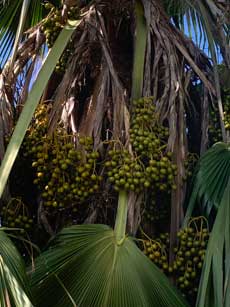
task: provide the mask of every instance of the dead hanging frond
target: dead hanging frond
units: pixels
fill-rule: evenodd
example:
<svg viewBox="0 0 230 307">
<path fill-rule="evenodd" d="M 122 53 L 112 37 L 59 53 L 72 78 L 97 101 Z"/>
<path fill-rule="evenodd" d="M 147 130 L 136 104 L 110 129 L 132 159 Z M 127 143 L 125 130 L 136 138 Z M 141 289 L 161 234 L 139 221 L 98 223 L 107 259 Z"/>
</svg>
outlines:
<svg viewBox="0 0 230 307">
<path fill-rule="evenodd" d="M 108 106 L 109 95 L 110 83 L 110 77 L 109 70 L 106 63 L 102 63 L 101 70 L 95 83 L 93 92 L 91 96 L 87 105 L 87 109 L 84 115 L 79 131 L 80 135 L 89 135 L 94 137 L 94 145 L 96 149 L 100 145 L 102 130 L 103 122 Z"/>
<path fill-rule="evenodd" d="M 209 119 L 209 104 L 208 93 L 206 88 L 204 88 L 202 100 L 201 111 L 202 118 L 202 122 L 201 133 L 202 133 L 201 138 L 201 143 L 200 154 L 202 155 L 207 150 L 208 146 L 208 137 Z"/>
<path fill-rule="evenodd" d="M 53 133 L 56 128 L 59 121 L 64 124 L 64 127 L 72 129 L 74 133 L 78 132 L 81 119 L 79 114 L 79 104 L 78 97 L 85 84 L 85 80 L 86 70 L 90 65 L 95 66 L 90 61 L 90 52 L 95 46 L 95 36 L 91 36 L 90 25 L 95 24 L 95 11 L 93 5 L 86 14 L 85 12 L 82 24 L 74 34 L 72 38 L 74 45 L 74 54 L 69 58 L 66 69 L 61 81 L 52 97 L 53 103 L 52 111 L 51 111 L 49 123 L 49 133 Z M 75 113 L 70 122 L 69 105 L 71 105 L 71 114 Z M 72 122 L 71 127 L 68 123 Z M 45 101 L 48 97 L 44 97 Z"/>
<path fill-rule="evenodd" d="M 183 206 L 186 190 L 184 162 L 188 154 L 187 141 L 186 111 L 185 106 L 189 104 L 188 89 L 190 82 L 188 79 L 193 74 L 197 75 L 203 84 L 207 95 L 215 96 L 216 92 L 211 79 L 212 74 L 211 70 L 211 66 L 208 59 L 204 53 L 196 47 L 194 43 L 183 35 L 184 34 L 171 25 L 169 18 L 165 15 L 164 11 L 159 1 L 153 0 L 149 1 L 143 0 L 145 10 L 145 14 L 149 28 L 149 32 L 147 44 L 143 95 L 153 95 L 157 105 L 157 109 L 162 122 L 167 121 L 169 128 L 168 150 L 174 152 L 174 161 L 177 165 L 178 172 L 175 181 L 177 189 L 172 192 L 171 209 L 171 244 L 175 244 L 176 234 L 181 224 L 183 217 Z"/>
<path fill-rule="evenodd" d="M 129 134 L 128 129 L 125 124 L 125 117 L 126 107 L 125 109 L 126 104 L 125 100 L 126 96 L 126 90 L 122 85 L 120 81 L 117 73 L 113 63 L 109 47 L 109 42 L 108 38 L 103 17 L 98 11 L 97 15 L 100 26 L 100 33 L 99 38 L 101 45 L 103 54 L 105 58 L 111 77 L 111 86 L 113 106 L 113 138 L 118 139 L 123 138 L 123 140 L 127 139 Z"/>
<path fill-rule="evenodd" d="M 94 136 L 95 147 L 99 146 L 102 133 L 103 120 L 107 117 L 109 127 L 112 132 L 113 138 L 118 139 L 122 136 L 124 140 L 128 139 L 129 121 L 128 112 L 125 101 L 127 93 L 121 82 L 112 60 L 107 33 L 104 22 L 103 15 L 92 6 L 88 15 L 85 15 L 85 20 L 79 40 L 74 37 L 75 51 L 73 55 L 69 60 L 66 71 L 61 82 L 58 87 L 56 92 L 53 97 L 54 102 L 50 118 L 49 127 L 50 134 L 54 131 L 61 116 L 61 121 L 66 128 L 70 128 L 73 132 L 82 135 Z M 84 97 L 84 101 L 78 101 L 78 97 L 80 96 L 82 89 L 89 81 L 87 78 L 87 69 L 90 69 L 91 79 L 90 81 L 91 85 L 87 90 L 88 97 Z M 113 109 L 111 111 L 111 104 Z"/>
</svg>

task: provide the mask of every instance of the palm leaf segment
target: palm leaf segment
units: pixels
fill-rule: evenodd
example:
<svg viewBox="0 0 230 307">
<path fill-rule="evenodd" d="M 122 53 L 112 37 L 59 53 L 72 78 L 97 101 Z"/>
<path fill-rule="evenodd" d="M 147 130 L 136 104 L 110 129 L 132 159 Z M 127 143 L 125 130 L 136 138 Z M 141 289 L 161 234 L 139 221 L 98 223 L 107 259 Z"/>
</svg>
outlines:
<svg viewBox="0 0 230 307">
<path fill-rule="evenodd" d="M 49 306 L 81 306 L 94 307 L 111 306 L 127 307 L 168 306 L 172 307 L 187 306 L 183 300 L 169 283 L 167 279 L 152 262 L 148 260 L 137 247 L 131 238 L 126 237 L 121 244 L 117 244 L 115 234 L 113 230 L 107 226 L 103 225 L 78 225 L 65 229 L 57 236 L 50 249 L 43 253 L 38 259 L 36 263 L 36 270 L 32 275 L 32 285 L 35 290 L 38 306 Z"/>
<path fill-rule="evenodd" d="M 217 306 L 224 307 L 230 306 L 230 222 L 230 178 L 225 189 L 222 199 L 220 202 L 218 211 L 208 245 L 200 282 L 197 301 L 197 307 L 201 307 L 206 306 L 213 307 Z"/>
<path fill-rule="evenodd" d="M 0 67 L 4 65 L 8 59 L 12 50 L 17 30 L 21 9 L 23 4 L 23 0 L 9 0 L 5 1 L 0 1 Z M 32 26 L 36 25 L 40 21 L 41 21 L 45 14 L 44 6 L 44 2 L 40 0 L 34 0 L 30 2 L 29 10 L 26 21 L 25 30 Z"/>
<path fill-rule="evenodd" d="M 216 143 L 213 147 L 208 150 L 201 158 L 197 168 L 192 195 L 191 195 L 185 219 L 185 225 L 191 215 L 197 200 L 200 204 L 203 212 L 208 216 L 213 208 L 218 209 L 220 202 L 222 198 L 230 176 L 230 145 L 223 143 Z"/>
<path fill-rule="evenodd" d="M 0 229 L 0 306 L 3 307 L 7 306 L 24 307 L 33 307 L 29 299 L 29 295 L 28 282 L 23 262 L 20 256 L 15 247 L 5 233 Z"/>
</svg>

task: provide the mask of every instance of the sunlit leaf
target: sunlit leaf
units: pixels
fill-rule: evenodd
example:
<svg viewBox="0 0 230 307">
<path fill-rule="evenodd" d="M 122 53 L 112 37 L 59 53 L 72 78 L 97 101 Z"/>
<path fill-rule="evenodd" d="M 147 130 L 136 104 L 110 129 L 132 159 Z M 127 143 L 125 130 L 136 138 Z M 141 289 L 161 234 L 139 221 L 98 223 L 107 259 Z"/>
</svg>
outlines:
<svg viewBox="0 0 230 307">
<path fill-rule="evenodd" d="M 0 2 L 0 61 L 0 65 L 3 66 L 8 59 L 13 47 L 15 38 L 19 23 L 19 19 L 21 11 L 23 0 L 9 0 Z M 39 22 L 44 14 L 44 6 L 41 0 L 34 0 L 29 4 L 29 10 L 26 21 L 26 26 L 28 27 L 33 26 Z M 27 0 L 24 3 L 27 7 Z"/>
<path fill-rule="evenodd" d="M 35 263 L 35 272 L 33 272 L 31 281 L 37 301 L 37 306 L 53 306 L 57 307 L 70 306 L 85 306 L 90 307 L 115 306 L 119 307 L 123 306 L 127 307 L 168 306 L 173 307 L 186 306 L 184 300 L 170 284 L 168 280 L 164 275 L 137 247 L 131 238 L 126 237 L 122 244 L 117 243 L 114 231 L 107 226 L 103 225 L 78 225 L 64 229 L 56 238 L 50 248 L 39 257 Z"/>
</svg>

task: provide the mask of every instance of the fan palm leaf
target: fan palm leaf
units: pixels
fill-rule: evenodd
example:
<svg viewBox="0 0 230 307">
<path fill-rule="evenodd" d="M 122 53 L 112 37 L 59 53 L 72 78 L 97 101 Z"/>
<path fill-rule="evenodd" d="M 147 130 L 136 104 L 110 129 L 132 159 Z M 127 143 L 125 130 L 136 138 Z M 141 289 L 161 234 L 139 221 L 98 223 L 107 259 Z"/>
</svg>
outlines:
<svg viewBox="0 0 230 307">
<path fill-rule="evenodd" d="M 194 187 L 190 199 L 185 217 L 184 224 L 186 224 L 188 220 L 192 213 L 196 203 L 199 202 L 204 213 L 208 216 L 213 208 L 218 209 L 229 179 L 230 175 L 230 147 L 229 143 L 223 143 L 219 142 L 221 143 L 217 143 L 204 154 L 201 158 L 198 164 L 194 181 Z"/>
<path fill-rule="evenodd" d="M 31 283 L 34 289 L 35 296 L 37 300 L 37 306 L 88 306 L 86 307 L 109 306 L 143 307 L 152 306 L 187 306 L 183 299 L 170 284 L 168 280 L 152 262 L 145 256 L 141 252 L 130 237 L 125 237 L 121 244 L 117 243 L 116 234 L 112 229 L 105 225 L 77 225 L 65 229 L 59 234 L 53 242 L 50 248 L 41 255 L 37 260 L 35 264 L 35 270 L 32 274 Z"/>
<path fill-rule="evenodd" d="M 25 0 L 12 0 L 8 1 L 2 1 L 0 4 L 0 40 L 1 44 L 0 49 L 0 65 L 3 66 L 11 54 L 15 39 L 18 25 L 19 18 L 24 1 Z M 29 2 L 29 8 L 27 17 L 26 22 L 24 29 L 35 25 L 43 18 L 45 13 L 44 8 L 42 1 L 38 0 L 34 0 Z"/>
<path fill-rule="evenodd" d="M 119 200 L 116 221 L 114 230 L 106 225 L 78 225 L 63 229 L 59 235 L 53 241 L 49 249 L 40 255 L 36 261 L 35 268 L 31 275 L 31 285 L 34 290 L 34 294 L 37 306 L 67 306 L 85 306 L 89 307 L 116 306 L 122 307 L 173 306 L 186 306 L 186 302 L 172 286 L 162 272 L 140 251 L 131 238 L 126 236 L 125 232 L 127 220 L 127 193 L 122 191 L 119 194 Z"/>
</svg>

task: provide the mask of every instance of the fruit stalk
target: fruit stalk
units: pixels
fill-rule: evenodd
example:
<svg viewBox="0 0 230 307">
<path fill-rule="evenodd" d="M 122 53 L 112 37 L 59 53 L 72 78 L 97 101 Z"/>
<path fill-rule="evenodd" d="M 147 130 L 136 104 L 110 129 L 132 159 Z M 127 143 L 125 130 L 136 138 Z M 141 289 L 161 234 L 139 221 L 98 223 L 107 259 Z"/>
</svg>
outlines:
<svg viewBox="0 0 230 307">
<path fill-rule="evenodd" d="M 121 244 L 123 241 L 125 237 L 127 220 L 127 214 L 128 204 L 127 206 L 128 200 L 128 195 L 126 191 L 123 190 L 119 192 L 118 205 L 116 217 L 115 226 L 114 230 L 117 243 L 117 244 Z"/>
</svg>

